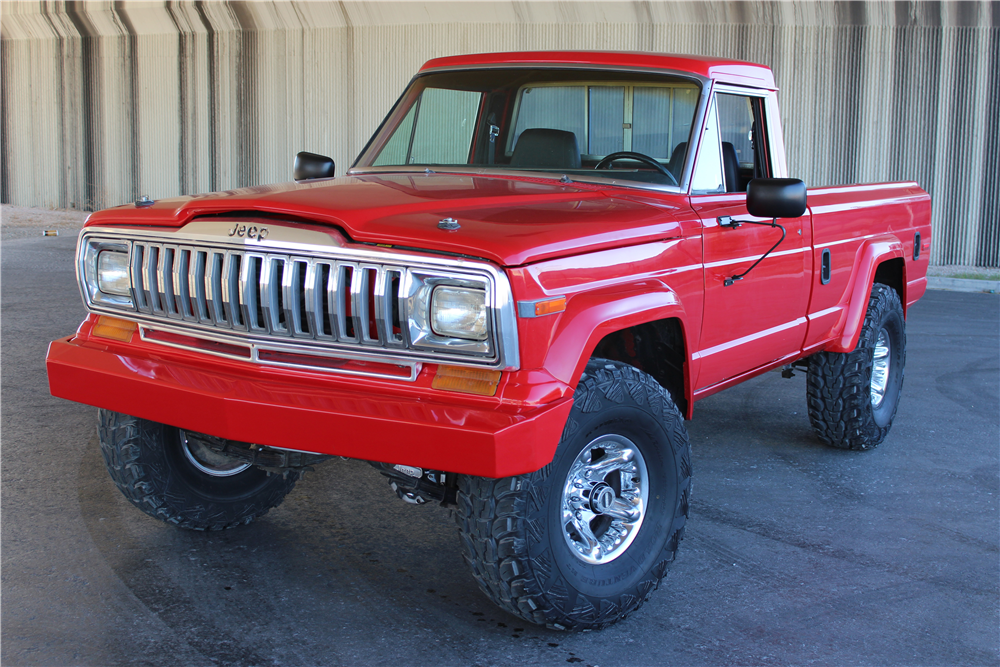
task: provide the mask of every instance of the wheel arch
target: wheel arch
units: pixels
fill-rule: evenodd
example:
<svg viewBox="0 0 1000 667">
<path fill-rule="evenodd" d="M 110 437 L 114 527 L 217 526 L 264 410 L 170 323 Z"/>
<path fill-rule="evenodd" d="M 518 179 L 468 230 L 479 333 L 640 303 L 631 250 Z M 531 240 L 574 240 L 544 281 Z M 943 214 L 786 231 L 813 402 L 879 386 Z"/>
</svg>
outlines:
<svg viewBox="0 0 1000 667">
<path fill-rule="evenodd" d="M 647 373 L 668 390 L 683 414 L 690 419 L 691 401 L 689 352 L 691 348 L 685 310 L 678 295 L 666 285 L 655 288 L 645 285 L 622 292 L 582 294 L 570 300 L 561 326 L 553 337 L 545 363 L 551 374 L 576 388 L 590 358 L 597 356 L 629 364 Z M 654 355 L 657 350 L 666 351 L 667 359 L 657 360 Z"/>
<path fill-rule="evenodd" d="M 899 297 L 904 309 L 904 315 L 906 308 L 906 271 L 904 258 L 900 256 L 882 260 L 877 266 L 872 283 L 881 283 L 890 287 L 896 292 Z"/>
<path fill-rule="evenodd" d="M 684 417 L 690 419 L 689 409 L 692 403 L 688 398 L 687 348 L 684 339 L 683 326 L 680 317 L 669 317 L 635 325 L 606 334 L 595 346 L 590 356 L 603 358 L 627 364 L 651 376 L 668 391 Z"/>
<path fill-rule="evenodd" d="M 886 236 L 867 240 L 859 250 L 854 272 L 853 285 L 847 307 L 847 314 L 844 326 L 841 332 L 825 350 L 832 352 L 851 352 L 856 346 L 860 336 L 872 288 L 876 282 L 887 284 L 897 292 L 902 303 L 906 303 L 906 282 L 903 244 L 894 236 Z M 904 304 L 904 318 L 906 313 Z"/>
</svg>

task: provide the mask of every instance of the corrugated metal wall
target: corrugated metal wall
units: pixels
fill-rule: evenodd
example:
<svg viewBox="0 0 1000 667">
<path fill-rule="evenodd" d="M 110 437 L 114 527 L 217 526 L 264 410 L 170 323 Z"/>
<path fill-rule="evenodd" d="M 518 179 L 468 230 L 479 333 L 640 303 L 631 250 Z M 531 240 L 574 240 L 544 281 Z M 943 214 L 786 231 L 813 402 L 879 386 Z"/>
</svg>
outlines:
<svg viewBox="0 0 1000 667">
<path fill-rule="evenodd" d="M 935 245 L 932 262 L 1000 267 L 1000 3 L 862 2 L 691 3 L 671 2 L 506 2 L 286 2 L 0 3 L 2 43 L 2 202 L 22 205 L 91 210 L 132 200 L 143 193 L 155 198 L 289 179 L 293 153 L 304 149 L 333 156 L 343 173 L 420 64 L 431 57 L 460 53 L 530 49 L 632 49 L 735 57 L 771 65 L 779 82 L 790 171 L 812 185 L 915 179 L 934 196 Z"/>
</svg>

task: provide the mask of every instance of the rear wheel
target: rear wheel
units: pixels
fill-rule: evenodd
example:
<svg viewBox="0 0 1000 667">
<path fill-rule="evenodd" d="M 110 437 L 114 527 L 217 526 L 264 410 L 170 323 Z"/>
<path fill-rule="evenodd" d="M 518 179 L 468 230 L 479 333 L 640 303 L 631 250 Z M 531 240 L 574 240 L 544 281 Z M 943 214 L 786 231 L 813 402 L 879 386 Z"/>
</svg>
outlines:
<svg viewBox="0 0 1000 667">
<path fill-rule="evenodd" d="M 130 502 L 149 515 L 176 526 L 196 530 L 219 530 L 249 523 L 279 504 L 293 487 L 298 475 L 292 471 L 286 475 L 270 474 L 249 464 L 220 454 L 180 429 L 106 410 L 100 410 L 100 444 L 107 468 L 115 484 Z"/>
<path fill-rule="evenodd" d="M 904 377 L 905 350 L 906 340 L 902 306 L 898 294 L 890 287 L 876 282 L 873 286 L 863 327 L 855 350 L 849 353 L 821 352 L 810 357 L 807 381 L 807 393 L 810 421 L 819 438 L 828 445 L 843 449 L 864 450 L 874 448 L 884 440 L 889 431 L 897 409 Z"/>
<path fill-rule="evenodd" d="M 673 560 L 686 523 L 691 474 L 689 441 L 681 417 L 668 392 L 649 376 L 629 366 L 597 358 L 589 363 L 574 396 L 574 405 L 552 463 L 533 473 L 498 480 L 464 476 L 459 480 L 458 517 L 465 553 L 481 589 L 500 607 L 528 621 L 560 629 L 598 629 L 614 623 L 639 608 L 661 582 Z"/>
</svg>

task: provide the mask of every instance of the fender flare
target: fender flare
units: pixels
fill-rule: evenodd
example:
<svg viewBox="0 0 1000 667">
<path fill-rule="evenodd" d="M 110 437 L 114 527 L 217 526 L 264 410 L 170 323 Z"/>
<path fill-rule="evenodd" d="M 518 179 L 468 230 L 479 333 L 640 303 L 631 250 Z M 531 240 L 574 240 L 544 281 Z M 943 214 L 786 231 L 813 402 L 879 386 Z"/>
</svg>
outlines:
<svg viewBox="0 0 1000 667">
<path fill-rule="evenodd" d="M 554 377 L 575 388 L 593 351 L 605 336 L 616 331 L 662 319 L 675 318 L 679 320 L 685 343 L 686 376 L 690 375 L 690 355 L 691 343 L 688 339 L 685 311 L 678 295 L 668 286 L 662 283 L 649 283 L 579 294 L 570 299 L 558 327 L 554 332 L 543 365 Z M 684 377 L 686 393 L 690 393 L 688 377 Z"/>
<path fill-rule="evenodd" d="M 879 265 L 890 259 L 904 259 L 903 245 L 897 237 L 890 235 L 885 235 L 868 239 L 859 247 L 851 279 L 852 288 L 849 302 L 844 312 L 844 325 L 839 335 L 826 347 L 826 351 L 844 353 L 853 351 L 857 345 L 863 324 L 875 276 Z M 906 288 L 905 263 L 902 284 L 904 292 Z M 900 299 L 905 303 L 905 292 Z"/>
</svg>

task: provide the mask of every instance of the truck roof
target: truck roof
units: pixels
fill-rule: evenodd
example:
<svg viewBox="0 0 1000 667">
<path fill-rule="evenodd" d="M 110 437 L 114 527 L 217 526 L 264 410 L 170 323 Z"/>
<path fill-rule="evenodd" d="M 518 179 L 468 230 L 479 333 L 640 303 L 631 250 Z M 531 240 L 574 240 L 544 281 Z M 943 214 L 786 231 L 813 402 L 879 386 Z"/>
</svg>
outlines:
<svg viewBox="0 0 1000 667">
<path fill-rule="evenodd" d="M 542 66 L 603 67 L 686 72 L 721 82 L 776 90 L 772 71 L 766 66 L 742 61 L 713 57 L 632 51 L 521 51 L 462 55 L 437 58 L 430 60 L 423 65 L 421 72 L 438 69 L 460 69 L 469 67 L 538 65 Z"/>
</svg>

